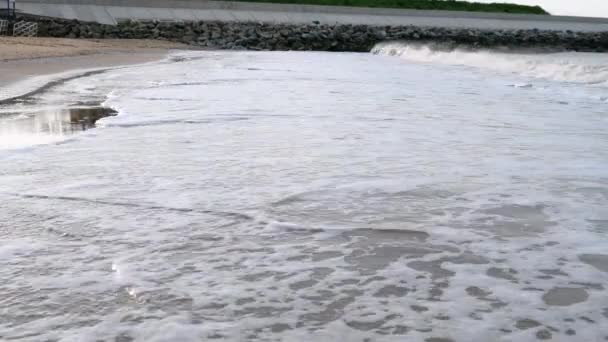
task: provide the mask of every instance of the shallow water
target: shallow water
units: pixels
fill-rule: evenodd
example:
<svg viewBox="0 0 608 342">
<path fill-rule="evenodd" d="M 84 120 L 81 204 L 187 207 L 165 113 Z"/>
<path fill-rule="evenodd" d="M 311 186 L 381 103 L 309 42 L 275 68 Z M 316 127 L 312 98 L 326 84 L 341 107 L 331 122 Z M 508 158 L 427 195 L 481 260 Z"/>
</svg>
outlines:
<svg viewBox="0 0 608 342">
<path fill-rule="evenodd" d="M 602 67 L 602 55 L 490 56 L 521 61 L 502 69 L 417 57 L 378 50 L 379 55 L 363 54 L 272 52 L 186 52 L 156 64 L 132 67 L 71 80 L 33 96 L 33 101 L 3 106 L 3 112 L 50 110 L 101 100 L 120 114 L 98 120 L 94 129 L 49 141 L 23 140 L 0 151 L 0 301 L 0 337 L 7 340 L 116 341 L 284 340 L 357 341 L 535 341 L 539 339 L 601 341 L 608 337 L 607 255 L 608 201 L 608 88 L 598 79 L 566 78 L 571 62 Z M 553 64 L 556 72 L 537 74 L 515 69 L 529 58 L 537 65 Z"/>
<path fill-rule="evenodd" d="M 57 108 L 41 109 L 34 112 L 25 112 L 21 109 L 14 112 L 3 113 L 0 123 L 0 148 L 7 149 L 31 145 L 33 143 L 47 143 L 55 141 L 61 141 L 67 136 L 75 134 L 95 127 L 95 123 L 100 119 L 109 116 L 116 115 L 116 111 L 105 107 L 94 106 L 92 107 L 70 108 Z"/>
</svg>

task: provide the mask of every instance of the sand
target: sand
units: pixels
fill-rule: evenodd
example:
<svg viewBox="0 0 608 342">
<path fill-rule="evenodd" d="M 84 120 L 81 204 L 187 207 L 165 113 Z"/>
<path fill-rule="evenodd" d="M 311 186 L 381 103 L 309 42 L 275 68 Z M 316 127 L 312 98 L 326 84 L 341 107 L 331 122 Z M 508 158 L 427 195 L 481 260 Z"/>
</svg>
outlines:
<svg viewBox="0 0 608 342">
<path fill-rule="evenodd" d="M 0 37 L 0 87 L 16 82 L 31 76 L 43 75 L 57 73 L 73 69 L 101 67 L 142 63 L 161 59 L 172 49 L 189 49 L 189 46 L 165 41 L 143 40 L 118 40 L 114 39 L 92 40 L 77 39 Z"/>
</svg>

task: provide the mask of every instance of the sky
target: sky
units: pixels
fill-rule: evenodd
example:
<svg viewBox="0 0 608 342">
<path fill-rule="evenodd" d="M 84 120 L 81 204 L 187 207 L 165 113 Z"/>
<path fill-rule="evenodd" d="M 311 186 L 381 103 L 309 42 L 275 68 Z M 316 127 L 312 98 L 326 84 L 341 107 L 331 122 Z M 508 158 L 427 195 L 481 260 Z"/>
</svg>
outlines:
<svg viewBox="0 0 608 342">
<path fill-rule="evenodd" d="M 554 15 L 568 15 L 581 16 L 604 17 L 608 17 L 608 0 L 474 0 L 480 2 L 506 2 L 530 5 L 539 5 L 549 12 Z"/>
</svg>

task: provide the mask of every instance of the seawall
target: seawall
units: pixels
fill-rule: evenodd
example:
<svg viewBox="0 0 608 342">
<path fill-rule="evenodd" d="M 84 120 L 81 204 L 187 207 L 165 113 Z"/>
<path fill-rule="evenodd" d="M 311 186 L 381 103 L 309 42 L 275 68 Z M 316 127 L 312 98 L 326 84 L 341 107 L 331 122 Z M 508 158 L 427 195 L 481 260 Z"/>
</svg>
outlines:
<svg viewBox="0 0 608 342">
<path fill-rule="evenodd" d="M 493 30 L 457 28 L 408 26 L 386 26 L 338 24 L 329 25 L 318 22 L 305 24 L 205 21 L 173 22 L 151 21 L 147 22 L 135 21 L 120 22 L 116 25 L 108 25 L 70 20 L 46 18 L 29 18 L 39 22 L 39 35 L 49 37 L 87 38 L 157 39 L 184 43 L 195 46 L 222 49 L 338 51 L 367 52 L 376 44 L 383 41 L 393 41 L 397 40 L 410 42 L 437 43 L 447 47 L 537 49 L 547 49 L 553 51 L 571 51 L 608 52 L 608 32 L 589 32 L 533 30 Z"/>
<path fill-rule="evenodd" d="M 26 14 L 111 24 L 132 20 L 147 21 L 194 21 L 251 22 L 273 24 L 309 24 L 317 20 L 320 24 L 335 25 L 344 24 L 378 26 L 405 26 L 409 25 L 448 28 L 461 28 L 509 30 L 528 30 L 532 29 L 547 30 L 565 30 L 595 32 L 608 31 L 608 19 L 558 16 L 446 11 L 428 11 L 397 9 L 323 6 L 196 0 L 18 0 L 16 9 Z"/>
</svg>

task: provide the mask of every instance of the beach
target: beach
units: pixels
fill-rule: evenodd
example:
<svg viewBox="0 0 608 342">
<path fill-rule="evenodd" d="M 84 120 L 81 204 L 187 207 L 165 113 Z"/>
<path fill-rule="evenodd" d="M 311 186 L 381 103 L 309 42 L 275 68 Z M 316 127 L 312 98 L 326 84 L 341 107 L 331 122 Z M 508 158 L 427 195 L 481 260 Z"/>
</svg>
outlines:
<svg viewBox="0 0 608 342">
<path fill-rule="evenodd" d="M 0 37 L 0 87 L 34 76 L 48 75 L 76 69 L 86 69 L 143 63 L 161 59 L 172 49 L 187 49 L 188 47 L 182 44 L 155 40 L 135 40 L 119 39 L 95 40 L 59 38 L 40 38 Z"/>
</svg>

